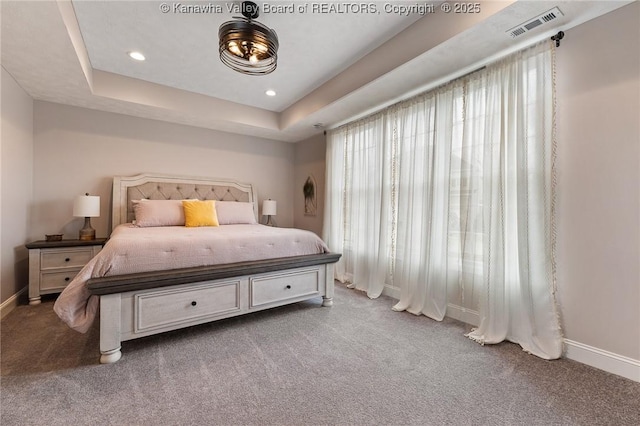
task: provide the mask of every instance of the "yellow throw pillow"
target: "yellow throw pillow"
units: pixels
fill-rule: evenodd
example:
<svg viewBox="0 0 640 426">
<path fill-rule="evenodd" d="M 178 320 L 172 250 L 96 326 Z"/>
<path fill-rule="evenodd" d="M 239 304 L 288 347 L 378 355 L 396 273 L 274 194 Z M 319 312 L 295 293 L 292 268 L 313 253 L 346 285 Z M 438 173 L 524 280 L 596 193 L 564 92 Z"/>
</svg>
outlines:
<svg viewBox="0 0 640 426">
<path fill-rule="evenodd" d="M 194 200 L 186 200 L 182 202 L 185 216 L 185 227 L 191 227 L 214 226 L 219 226 L 219 224 L 215 207 L 215 201 L 211 200 L 206 201 Z"/>
</svg>

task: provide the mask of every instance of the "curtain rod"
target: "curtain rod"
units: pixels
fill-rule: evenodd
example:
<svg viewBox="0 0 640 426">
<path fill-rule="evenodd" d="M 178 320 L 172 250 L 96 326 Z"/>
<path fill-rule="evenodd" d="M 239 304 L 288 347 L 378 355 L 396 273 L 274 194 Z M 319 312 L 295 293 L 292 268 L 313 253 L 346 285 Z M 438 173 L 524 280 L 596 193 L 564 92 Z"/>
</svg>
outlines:
<svg viewBox="0 0 640 426">
<path fill-rule="evenodd" d="M 419 92 L 408 96 L 405 98 L 401 98 L 383 105 L 364 113 L 355 116 L 350 119 L 339 121 L 337 125 L 328 127 L 328 130 L 335 130 L 348 125 L 356 121 L 365 119 L 373 116 L 396 105 L 409 100 L 413 98 L 418 97 L 429 91 L 434 90 L 478 72 L 483 70 L 489 65 L 516 52 L 525 50 L 545 40 L 542 38 L 537 40 L 537 41 L 506 53 L 497 55 L 490 62 L 463 75 L 452 78 L 445 82 L 441 83 Z M 562 30 L 549 38 L 555 42 L 556 47 L 560 47 L 560 41 L 566 36 Z M 325 135 L 328 133 L 326 128 L 323 133 Z"/>
</svg>

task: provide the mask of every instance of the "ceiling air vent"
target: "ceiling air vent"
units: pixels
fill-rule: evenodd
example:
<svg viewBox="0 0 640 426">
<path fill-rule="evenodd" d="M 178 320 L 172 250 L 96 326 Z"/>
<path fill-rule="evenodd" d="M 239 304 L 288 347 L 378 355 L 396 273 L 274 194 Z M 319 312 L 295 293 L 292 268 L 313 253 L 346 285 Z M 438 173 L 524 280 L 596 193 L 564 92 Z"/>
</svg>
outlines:
<svg viewBox="0 0 640 426">
<path fill-rule="evenodd" d="M 552 21 L 560 17 L 564 16 L 558 7 L 554 7 L 553 9 L 547 11 L 542 14 L 519 25 L 510 29 L 505 33 L 510 34 L 511 38 L 516 38 L 535 28 Z"/>
</svg>

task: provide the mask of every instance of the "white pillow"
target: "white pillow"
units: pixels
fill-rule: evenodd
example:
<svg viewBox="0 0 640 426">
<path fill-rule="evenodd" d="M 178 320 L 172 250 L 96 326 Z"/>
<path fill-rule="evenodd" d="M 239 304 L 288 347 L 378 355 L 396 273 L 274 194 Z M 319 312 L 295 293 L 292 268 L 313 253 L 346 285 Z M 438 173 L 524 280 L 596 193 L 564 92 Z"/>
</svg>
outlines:
<svg viewBox="0 0 640 426">
<path fill-rule="evenodd" d="M 238 224 L 257 224 L 252 202 L 247 202 L 221 201 L 216 201 L 215 206 L 219 224 L 221 225 Z"/>
<path fill-rule="evenodd" d="M 182 200 L 151 200 L 144 199 L 132 201 L 135 217 L 135 225 L 139 227 L 174 226 L 185 226 L 185 218 L 184 209 L 182 204 Z"/>
</svg>

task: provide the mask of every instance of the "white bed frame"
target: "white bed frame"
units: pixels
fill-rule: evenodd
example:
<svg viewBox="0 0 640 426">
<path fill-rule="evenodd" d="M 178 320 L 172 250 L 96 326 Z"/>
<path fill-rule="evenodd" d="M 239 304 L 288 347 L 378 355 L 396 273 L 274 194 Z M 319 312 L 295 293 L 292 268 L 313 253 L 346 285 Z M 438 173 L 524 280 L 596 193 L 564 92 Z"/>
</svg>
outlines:
<svg viewBox="0 0 640 426">
<path fill-rule="evenodd" d="M 340 254 L 328 253 L 213 266 L 115 276 L 90 279 L 86 285 L 91 293 L 100 297 L 100 363 L 114 363 L 121 358 L 121 342 L 137 338 L 244 314 L 322 296 L 322 306 L 332 306 L 334 293 L 333 264 L 340 258 Z M 258 213 L 256 192 L 252 185 L 227 180 L 153 174 L 143 174 L 131 177 L 115 177 L 113 181 L 113 227 L 133 220 L 131 201 L 138 198 L 165 199 L 207 198 L 253 202 L 257 219 Z"/>
</svg>

